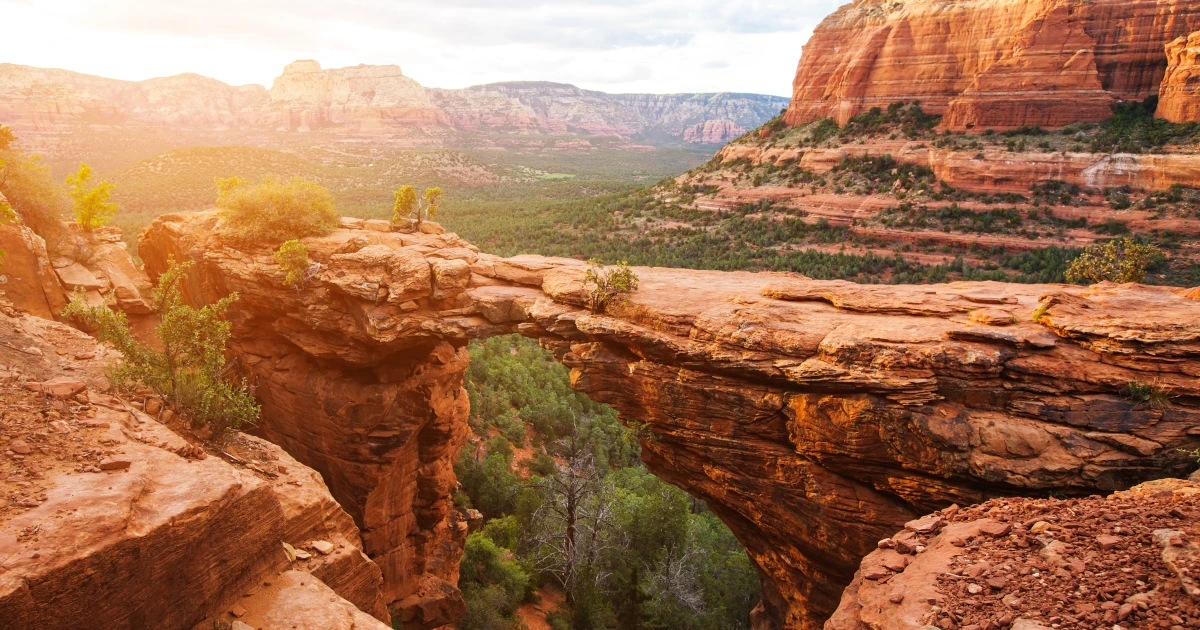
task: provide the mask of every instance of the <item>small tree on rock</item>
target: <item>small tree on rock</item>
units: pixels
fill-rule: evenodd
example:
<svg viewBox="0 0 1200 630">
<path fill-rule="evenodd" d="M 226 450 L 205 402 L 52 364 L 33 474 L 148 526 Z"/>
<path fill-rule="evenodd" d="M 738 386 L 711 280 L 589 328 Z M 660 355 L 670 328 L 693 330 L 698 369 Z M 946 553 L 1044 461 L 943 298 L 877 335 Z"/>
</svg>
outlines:
<svg viewBox="0 0 1200 630">
<path fill-rule="evenodd" d="M 295 286 L 299 289 L 309 278 L 313 265 L 309 259 L 307 247 L 302 243 L 295 239 L 284 242 L 274 254 L 275 261 L 285 273 L 284 286 Z"/>
<path fill-rule="evenodd" d="M 140 382 L 163 398 L 174 411 L 191 421 L 194 426 L 205 425 L 216 435 L 255 422 L 259 415 L 259 407 L 247 384 L 231 376 L 232 366 L 226 362 L 226 346 L 231 334 L 231 325 L 223 317 L 238 295 L 233 294 L 198 310 L 183 303 L 179 283 L 191 263 L 176 264 L 172 259 L 169 269 L 160 276 L 151 305 L 161 319 L 156 329 L 159 348 L 143 343 L 134 336 L 124 312 L 112 310 L 106 306 L 89 306 L 83 293 L 77 291 L 62 312 L 64 317 L 81 322 L 94 330 L 97 338 L 112 345 L 123 354 L 123 360 L 110 367 L 114 385 L 118 387 Z"/>
<path fill-rule="evenodd" d="M 1106 281 L 1121 283 L 1133 282 L 1138 283 L 1145 281 L 1148 267 L 1165 256 L 1164 252 L 1154 245 L 1138 243 L 1128 238 L 1122 238 L 1086 248 L 1080 255 L 1071 262 L 1065 274 L 1066 280 L 1072 283 L 1084 282 L 1095 283 Z"/>
<path fill-rule="evenodd" d="M 610 300 L 619 295 L 638 290 L 638 277 L 625 261 L 619 261 L 613 268 L 606 268 L 599 260 L 591 259 L 581 286 L 586 293 L 587 306 L 594 313 L 602 313 Z"/>
<path fill-rule="evenodd" d="M 66 183 L 70 188 L 69 194 L 73 201 L 73 210 L 76 223 L 85 231 L 90 232 L 106 224 L 118 209 L 118 205 L 108 201 L 114 186 L 106 181 L 102 181 L 94 187 L 90 185 L 92 170 L 87 164 L 81 164 L 79 170 L 66 178 Z"/>
<path fill-rule="evenodd" d="M 442 193 L 440 187 L 425 188 L 423 197 L 419 199 L 413 185 L 405 185 L 394 192 L 394 210 L 392 222 L 395 226 L 405 219 L 412 220 L 418 230 L 423 221 L 435 217 L 441 201 Z"/>
</svg>

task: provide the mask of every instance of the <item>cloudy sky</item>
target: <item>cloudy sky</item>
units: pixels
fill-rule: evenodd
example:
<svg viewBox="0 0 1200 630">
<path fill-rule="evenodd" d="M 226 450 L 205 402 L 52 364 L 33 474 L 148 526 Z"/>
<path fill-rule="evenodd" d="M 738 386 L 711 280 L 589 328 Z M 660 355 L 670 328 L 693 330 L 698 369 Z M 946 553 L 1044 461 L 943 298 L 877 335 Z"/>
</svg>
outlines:
<svg viewBox="0 0 1200 630">
<path fill-rule="evenodd" d="M 790 95 L 790 81 L 802 49 L 814 26 L 842 0 L 295 0 L 0 0 L 0 11 L 6 25 L 2 62 L 67 69 L 116 78 L 135 80 L 192 71 L 234 84 L 257 83 L 268 85 L 292 59 L 313 58 L 327 68 L 364 63 L 399 64 L 407 75 L 430 87 L 459 87 L 502 80 L 552 80 L 612 92 L 738 91 Z"/>
</svg>

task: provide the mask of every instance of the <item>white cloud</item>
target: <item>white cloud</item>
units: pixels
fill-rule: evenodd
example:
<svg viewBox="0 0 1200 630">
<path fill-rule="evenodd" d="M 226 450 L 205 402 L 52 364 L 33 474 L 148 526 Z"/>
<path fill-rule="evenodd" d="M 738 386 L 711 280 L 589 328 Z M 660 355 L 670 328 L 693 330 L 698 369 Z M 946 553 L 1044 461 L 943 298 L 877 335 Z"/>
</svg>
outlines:
<svg viewBox="0 0 1200 630">
<path fill-rule="evenodd" d="M 233 83 L 269 83 L 288 61 L 313 57 L 327 67 L 365 63 L 395 63 L 427 87 L 456 87 L 502 80 L 553 80 L 590 88 L 621 92 L 740 91 L 787 95 L 798 56 L 813 27 L 837 6 L 837 0 L 436 0 L 349 0 L 338 2 L 321 0 L 115 0 L 105 3 L 76 0 L 31 3 L 27 0 L 0 0 L 0 10 L 10 25 L 3 61 L 74 70 L 132 80 L 192 71 Z"/>
</svg>

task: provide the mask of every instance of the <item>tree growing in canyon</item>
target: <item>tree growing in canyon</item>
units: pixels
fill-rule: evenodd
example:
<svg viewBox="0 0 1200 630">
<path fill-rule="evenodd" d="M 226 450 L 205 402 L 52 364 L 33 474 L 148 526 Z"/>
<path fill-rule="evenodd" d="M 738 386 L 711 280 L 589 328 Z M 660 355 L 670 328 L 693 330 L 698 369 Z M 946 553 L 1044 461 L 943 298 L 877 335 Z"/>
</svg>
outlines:
<svg viewBox="0 0 1200 630">
<path fill-rule="evenodd" d="M 620 261 L 612 268 L 607 268 L 598 260 L 592 259 L 581 285 L 584 291 L 588 308 L 594 313 L 602 313 L 609 302 L 617 296 L 637 290 L 639 278 L 626 261 Z"/>
<path fill-rule="evenodd" d="M 114 186 L 103 179 L 96 186 L 91 186 L 92 170 L 87 164 L 81 163 L 77 172 L 69 176 L 66 180 L 73 203 L 73 211 L 76 223 L 85 231 L 90 232 L 106 224 L 117 211 L 118 205 L 109 201 Z"/>
<path fill-rule="evenodd" d="M 440 204 L 443 193 L 440 187 L 427 187 L 419 200 L 414 185 L 405 185 L 394 192 L 393 225 L 400 225 L 402 221 L 409 220 L 418 230 L 424 220 L 435 217 Z"/>
<path fill-rule="evenodd" d="M 234 293 L 213 304 L 197 309 L 184 304 L 179 285 L 192 262 L 177 264 L 172 260 L 169 269 L 159 277 L 151 305 L 160 318 L 156 331 L 158 346 L 143 343 L 135 337 L 124 312 L 112 310 L 105 305 L 90 306 L 84 293 L 78 290 L 61 313 L 63 317 L 75 320 L 94 330 L 97 338 L 114 346 L 124 358 L 112 366 L 110 373 L 115 386 L 124 387 L 138 383 L 150 388 L 174 410 L 197 426 L 206 426 L 216 435 L 255 422 L 259 414 L 259 407 L 247 383 L 231 376 L 233 366 L 227 363 L 225 353 L 230 334 L 230 323 L 224 319 L 227 309 L 238 297 Z"/>
<path fill-rule="evenodd" d="M 576 432 L 562 441 L 562 463 L 555 472 L 537 483 L 536 487 L 541 497 L 541 503 L 530 520 L 530 529 L 526 534 L 524 545 L 530 550 L 529 561 L 536 570 L 552 576 L 562 587 L 570 602 L 576 607 L 575 615 L 586 614 L 588 596 L 609 577 L 607 568 L 601 561 L 609 550 L 615 547 L 614 499 L 611 486 L 597 468 L 591 446 L 582 432 Z"/>
<path fill-rule="evenodd" d="M 1095 283 L 1105 281 L 1120 283 L 1135 282 L 1139 283 L 1145 280 L 1149 267 L 1154 263 L 1164 258 L 1165 254 L 1160 248 L 1150 244 L 1139 243 L 1129 238 L 1122 238 L 1086 248 L 1080 255 L 1071 262 L 1065 274 L 1066 280 L 1073 283 L 1084 282 Z"/>
<path fill-rule="evenodd" d="M 340 219 L 332 193 L 325 187 L 299 177 L 284 181 L 274 177 L 266 177 L 256 185 L 243 178 L 232 177 L 216 179 L 218 194 L 216 203 L 222 222 L 219 231 L 237 245 L 272 245 L 305 237 L 326 235 L 338 227 Z"/>
</svg>

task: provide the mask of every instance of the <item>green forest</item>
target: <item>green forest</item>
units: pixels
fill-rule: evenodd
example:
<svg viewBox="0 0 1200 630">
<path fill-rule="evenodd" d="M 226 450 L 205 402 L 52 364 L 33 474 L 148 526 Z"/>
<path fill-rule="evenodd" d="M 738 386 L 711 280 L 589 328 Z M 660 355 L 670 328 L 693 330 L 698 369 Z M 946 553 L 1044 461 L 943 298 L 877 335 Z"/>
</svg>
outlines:
<svg viewBox="0 0 1200 630">
<path fill-rule="evenodd" d="M 638 435 L 618 422 L 614 410 L 570 389 L 567 370 L 533 340 L 510 335 L 472 343 L 466 385 L 471 400 L 471 441 L 463 450 L 454 469 L 462 486 L 456 502 L 483 512 L 486 524 L 468 537 L 459 580 L 469 612 L 457 625 L 462 630 L 516 630 L 516 608 L 549 590 L 565 595 L 564 604 L 547 618 L 552 627 L 564 629 L 673 629 L 688 630 L 749 628 L 749 612 L 759 599 L 759 580 L 744 550 L 728 529 L 704 505 L 681 490 L 656 478 L 640 463 Z"/>
</svg>

